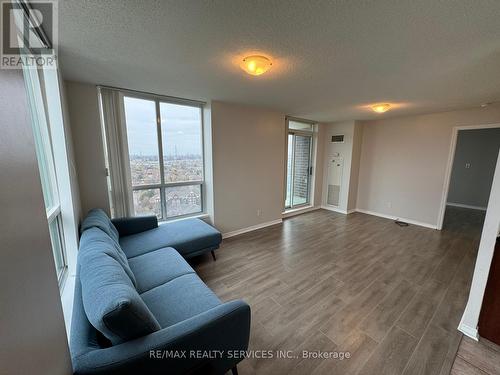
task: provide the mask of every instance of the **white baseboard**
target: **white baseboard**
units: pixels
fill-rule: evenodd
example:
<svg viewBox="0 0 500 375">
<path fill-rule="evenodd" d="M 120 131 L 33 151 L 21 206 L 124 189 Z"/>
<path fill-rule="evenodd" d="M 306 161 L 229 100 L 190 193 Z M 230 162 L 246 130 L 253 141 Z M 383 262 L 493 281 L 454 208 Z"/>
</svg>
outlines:
<svg viewBox="0 0 500 375">
<path fill-rule="evenodd" d="M 307 206 L 309 207 L 295 209 L 287 211 L 286 210 L 283 214 L 282 212 L 282 218 L 286 218 L 312 211 L 320 209 L 322 207 L 316 206 Z"/>
<path fill-rule="evenodd" d="M 461 322 L 458 328 L 458 330 L 464 334 L 465 335 L 471 338 L 476 341 L 480 340 L 479 339 L 479 337 L 477 328 L 473 328 Z"/>
<path fill-rule="evenodd" d="M 436 229 L 436 225 L 420 222 L 413 220 L 405 218 L 389 215 L 367 210 L 357 208 L 352 210 L 348 210 L 348 211 L 325 205 L 323 205 L 319 207 L 311 207 L 300 210 L 290 213 L 290 215 L 284 214 L 283 213 L 283 217 L 287 217 L 319 209 L 321 208 L 324 209 L 343 214 L 351 214 L 355 212 L 358 212 L 371 215 L 393 220 L 400 220 L 411 224 L 433 229 Z M 263 223 L 222 234 L 223 239 L 228 238 L 253 231 L 270 226 L 280 224 L 284 220 L 280 219 L 275 220 Z"/>
<path fill-rule="evenodd" d="M 248 227 L 233 231 L 225 233 L 222 234 L 222 238 L 224 239 L 239 235 L 245 233 L 253 231 L 270 226 L 280 224 L 282 223 L 282 219 L 279 219 L 275 220 L 263 223 Z"/>
<path fill-rule="evenodd" d="M 437 227 L 435 224 L 431 224 L 417 221 L 411 219 L 384 214 L 372 211 L 356 208 L 355 211 L 358 212 L 371 215 L 380 217 L 393 220 L 399 220 L 405 222 L 409 224 L 420 226 L 432 229 L 437 229 Z"/>
<path fill-rule="evenodd" d="M 354 210 L 348 210 L 348 211 L 338 208 L 337 208 L 333 206 L 326 205 L 322 205 L 321 208 L 327 210 L 343 214 L 350 214 L 354 212 L 356 211 Z"/>
<path fill-rule="evenodd" d="M 487 207 L 475 206 L 463 204 L 451 202 L 447 202 L 446 205 L 455 207 L 471 209 L 475 210 L 486 211 L 487 209 Z"/>
</svg>

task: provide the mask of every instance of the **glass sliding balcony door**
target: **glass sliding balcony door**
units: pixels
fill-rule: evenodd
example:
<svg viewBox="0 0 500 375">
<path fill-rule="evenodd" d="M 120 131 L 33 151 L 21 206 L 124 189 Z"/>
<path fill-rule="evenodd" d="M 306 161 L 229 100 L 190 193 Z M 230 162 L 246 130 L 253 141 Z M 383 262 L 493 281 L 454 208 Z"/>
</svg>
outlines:
<svg viewBox="0 0 500 375">
<path fill-rule="evenodd" d="M 312 165 L 311 163 L 312 147 L 312 133 L 289 131 L 288 138 L 287 163 L 286 197 L 285 200 L 285 209 L 290 209 L 302 206 L 309 205 L 310 201 Z"/>
</svg>

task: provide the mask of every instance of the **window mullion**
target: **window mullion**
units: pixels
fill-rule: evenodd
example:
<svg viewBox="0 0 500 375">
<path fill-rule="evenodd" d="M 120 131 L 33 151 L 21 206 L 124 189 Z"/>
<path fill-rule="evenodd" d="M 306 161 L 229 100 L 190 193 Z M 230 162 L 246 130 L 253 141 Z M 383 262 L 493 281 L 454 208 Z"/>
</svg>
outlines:
<svg viewBox="0 0 500 375">
<path fill-rule="evenodd" d="M 58 204 L 56 205 L 47 211 L 47 219 L 49 223 L 53 221 L 61 212 L 61 209 L 60 204 Z"/>
<path fill-rule="evenodd" d="M 307 203 L 311 202 L 312 191 L 311 191 L 313 183 L 313 178 L 315 171 L 315 167 L 313 164 L 313 158 L 314 138 L 312 134 L 309 138 L 310 138 L 309 149 L 309 155 L 308 176 L 308 180 L 309 178 L 308 184 L 307 199 L 308 199 Z"/>
<path fill-rule="evenodd" d="M 161 184 L 149 184 L 145 185 L 138 185 L 132 186 L 132 190 L 135 191 L 153 189 L 158 189 L 163 187 L 163 185 Z"/>
<path fill-rule="evenodd" d="M 162 218 L 166 219 L 167 215 L 166 210 L 166 205 L 165 201 L 166 199 L 164 186 L 165 184 L 164 167 L 163 146 L 162 137 L 160 104 L 158 98 L 155 101 L 156 114 L 157 126 L 157 133 L 159 153 L 160 177 L 160 186 L 161 184 L 160 193 L 160 202 Z"/>
<path fill-rule="evenodd" d="M 172 182 L 166 183 L 162 186 L 164 187 L 171 187 L 182 186 L 199 185 L 203 185 L 204 181 L 205 180 L 193 180 L 191 181 Z"/>
</svg>

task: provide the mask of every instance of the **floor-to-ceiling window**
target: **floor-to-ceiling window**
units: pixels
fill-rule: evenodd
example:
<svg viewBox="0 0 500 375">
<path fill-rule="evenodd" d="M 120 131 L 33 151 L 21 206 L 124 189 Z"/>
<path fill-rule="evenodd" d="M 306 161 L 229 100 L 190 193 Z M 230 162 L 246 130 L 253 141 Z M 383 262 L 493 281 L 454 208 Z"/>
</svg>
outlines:
<svg viewBox="0 0 500 375">
<path fill-rule="evenodd" d="M 124 95 L 123 101 L 124 107 L 133 204 L 134 215 L 154 214 L 160 219 L 165 220 L 177 217 L 198 214 L 203 211 L 203 200 L 202 189 L 204 181 L 203 171 L 202 120 L 202 108 L 198 105 L 190 105 L 166 102 L 159 98 Z"/>
<path fill-rule="evenodd" d="M 288 135 L 287 156 L 287 170 L 285 202 L 285 209 L 291 209 L 309 205 L 311 200 L 312 164 L 314 126 L 312 123 L 289 119 L 287 122 Z"/>
</svg>

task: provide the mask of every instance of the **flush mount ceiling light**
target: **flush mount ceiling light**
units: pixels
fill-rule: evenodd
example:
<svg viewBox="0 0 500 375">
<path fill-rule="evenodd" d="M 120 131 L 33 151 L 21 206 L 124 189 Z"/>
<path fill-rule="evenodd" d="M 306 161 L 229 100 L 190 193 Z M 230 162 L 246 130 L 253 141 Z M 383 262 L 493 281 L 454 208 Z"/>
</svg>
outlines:
<svg viewBox="0 0 500 375">
<path fill-rule="evenodd" d="M 263 74 L 271 68 L 272 64 L 271 60 L 266 57 L 258 55 L 246 56 L 242 61 L 241 68 L 246 72 L 251 75 L 257 76 Z"/>
<path fill-rule="evenodd" d="M 379 103 L 372 105 L 371 108 L 374 112 L 381 113 L 383 113 L 387 111 L 391 108 L 391 105 L 388 103 Z"/>
</svg>

